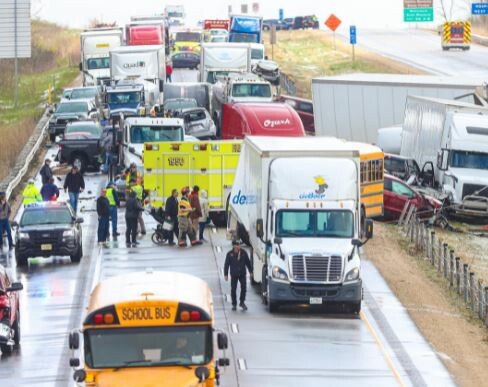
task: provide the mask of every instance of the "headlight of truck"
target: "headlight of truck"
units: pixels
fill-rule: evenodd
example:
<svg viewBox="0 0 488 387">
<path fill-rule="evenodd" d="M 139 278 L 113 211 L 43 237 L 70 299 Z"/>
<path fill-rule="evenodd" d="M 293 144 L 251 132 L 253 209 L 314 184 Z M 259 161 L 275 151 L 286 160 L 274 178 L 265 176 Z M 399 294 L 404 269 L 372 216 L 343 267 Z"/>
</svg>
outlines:
<svg viewBox="0 0 488 387">
<path fill-rule="evenodd" d="M 358 267 L 354 268 L 347 273 L 345 280 L 345 282 L 350 282 L 359 279 L 359 278 L 360 271 Z"/>
<path fill-rule="evenodd" d="M 18 238 L 21 239 L 29 239 L 29 234 L 24 232 L 19 232 L 18 234 Z"/>
<path fill-rule="evenodd" d="M 281 280 L 286 281 L 288 280 L 288 276 L 286 272 L 284 270 L 277 266 L 274 266 L 272 270 L 272 276 L 273 278 Z"/>
<path fill-rule="evenodd" d="M 73 238 L 74 236 L 74 230 L 67 230 L 63 232 L 63 238 Z"/>
</svg>

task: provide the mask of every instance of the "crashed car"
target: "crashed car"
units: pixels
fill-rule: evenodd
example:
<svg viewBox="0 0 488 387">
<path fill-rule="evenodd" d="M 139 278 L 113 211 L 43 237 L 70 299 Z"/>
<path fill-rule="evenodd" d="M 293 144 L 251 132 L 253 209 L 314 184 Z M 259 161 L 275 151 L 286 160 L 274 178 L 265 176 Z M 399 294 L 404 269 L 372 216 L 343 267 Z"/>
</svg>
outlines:
<svg viewBox="0 0 488 387">
<path fill-rule="evenodd" d="M 57 135 L 60 135 L 64 133 L 67 123 L 75 121 L 89 120 L 98 121 L 100 117 L 99 113 L 94 100 L 92 99 L 85 99 L 81 100 L 73 100 L 75 101 L 66 100 L 61 102 L 56 107 L 56 111 L 52 110 L 50 111 L 52 115 L 49 121 L 49 126 L 48 128 L 50 141 L 54 142 Z"/>
<path fill-rule="evenodd" d="M 399 219 L 406 203 L 409 202 L 417 208 L 417 214 L 423 219 L 431 218 L 435 213 L 441 210 L 442 206 L 442 202 L 431 196 L 421 193 L 400 179 L 392 175 L 384 174 L 384 218 L 388 220 L 395 221 Z"/>
<path fill-rule="evenodd" d="M 18 346 L 20 343 L 20 314 L 19 297 L 17 292 L 23 289 L 22 283 L 12 281 L 4 267 L 0 264 L 0 349 L 3 355 L 11 353 L 14 346 Z"/>
<path fill-rule="evenodd" d="M 280 71 L 279 66 L 276 62 L 268 60 L 261 60 L 253 67 L 252 72 L 266 80 L 272 84 L 276 86 L 280 84 Z"/>
<path fill-rule="evenodd" d="M 216 128 L 215 124 L 207 110 L 203 108 L 197 107 L 198 108 L 183 109 L 179 115 L 184 121 L 185 135 L 193 136 L 199 139 L 206 139 L 215 138 L 216 134 Z"/>
</svg>

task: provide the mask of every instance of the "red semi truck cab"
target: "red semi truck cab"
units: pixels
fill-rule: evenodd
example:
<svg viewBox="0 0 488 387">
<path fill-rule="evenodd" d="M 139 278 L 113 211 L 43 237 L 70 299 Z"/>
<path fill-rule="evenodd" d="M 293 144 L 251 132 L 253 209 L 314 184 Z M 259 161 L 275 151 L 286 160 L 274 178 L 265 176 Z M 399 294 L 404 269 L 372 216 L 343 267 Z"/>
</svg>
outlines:
<svg viewBox="0 0 488 387">
<path fill-rule="evenodd" d="M 127 41 L 128 45 L 164 45 L 164 40 L 162 31 L 161 26 L 157 25 L 135 25 L 127 27 Z"/>
<path fill-rule="evenodd" d="M 295 110 L 287 104 L 279 103 L 230 103 L 223 106 L 222 132 L 222 139 L 241 139 L 248 135 L 300 137 L 306 136 L 303 124 L 300 118 Z"/>
</svg>

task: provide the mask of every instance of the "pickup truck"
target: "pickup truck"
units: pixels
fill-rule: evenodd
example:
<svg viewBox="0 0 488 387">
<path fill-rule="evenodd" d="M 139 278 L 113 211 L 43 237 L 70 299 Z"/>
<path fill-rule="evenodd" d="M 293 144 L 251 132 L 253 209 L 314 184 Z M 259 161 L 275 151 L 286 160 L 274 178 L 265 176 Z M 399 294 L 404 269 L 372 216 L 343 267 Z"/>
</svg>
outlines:
<svg viewBox="0 0 488 387">
<path fill-rule="evenodd" d="M 102 149 L 100 142 L 102 131 L 101 126 L 97 123 L 89 121 L 80 121 L 78 122 L 68 123 L 62 139 L 58 144 L 59 149 L 58 156 L 58 160 L 62 163 L 68 163 L 77 166 L 82 173 L 90 167 L 97 169 L 99 168 Z"/>
</svg>

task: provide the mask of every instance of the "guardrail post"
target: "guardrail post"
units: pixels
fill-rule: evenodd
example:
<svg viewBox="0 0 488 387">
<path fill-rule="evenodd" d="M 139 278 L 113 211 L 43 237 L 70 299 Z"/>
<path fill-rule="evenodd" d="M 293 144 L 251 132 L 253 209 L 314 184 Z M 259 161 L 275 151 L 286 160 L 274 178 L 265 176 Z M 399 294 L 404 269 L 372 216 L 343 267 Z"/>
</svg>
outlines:
<svg viewBox="0 0 488 387">
<path fill-rule="evenodd" d="M 471 304 L 471 308 L 474 313 L 476 305 L 475 300 L 475 283 L 474 278 L 475 274 L 474 272 L 470 272 L 469 275 L 469 293 Z"/>
<path fill-rule="evenodd" d="M 444 273 L 444 278 L 448 279 L 448 245 L 447 243 L 443 243 L 443 260 L 444 268 L 443 275 Z"/>
<path fill-rule="evenodd" d="M 452 248 L 450 251 L 450 262 L 449 269 L 450 285 L 451 289 L 454 285 L 454 251 Z"/>
<path fill-rule="evenodd" d="M 414 216 L 413 216 L 411 220 L 410 230 L 410 242 L 412 243 L 414 242 L 415 228 L 416 224 L 416 220 Z"/>
<path fill-rule="evenodd" d="M 441 274 L 443 259 L 442 241 L 439 239 L 437 244 L 438 246 L 438 261 L 437 265 L 438 273 Z"/>
<path fill-rule="evenodd" d="M 463 264 L 463 289 L 464 301 L 466 305 L 468 302 L 468 264 Z"/>
<path fill-rule="evenodd" d="M 485 305 L 484 309 L 485 315 L 484 313 L 485 325 L 486 326 L 488 327 L 488 286 L 485 286 L 484 289 L 484 305 Z"/>
<path fill-rule="evenodd" d="M 431 252 L 430 257 L 431 255 L 431 262 L 432 266 L 435 266 L 435 231 L 431 231 L 430 238 L 431 243 L 430 244 Z"/>
<path fill-rule="evenodd" d="M 482 279 L 479 279 L 478 282 L 478 287 L 477 291 L 478 295 L 478 315 L 480 319 L 483 319 L 484 313 L 483 293 L 483 283 Z"/>
<path fill-rule="evenodd" d="M 455 259 L 456 275 L 456 290 L 458 294 L 461 294 L 460 281 L 460 274 L 461 276 L 460 269 L 460 257 L 456 257 Z"/>
<path fill-rule="evenodd" d="M 426 257 L 429 259 L 431 259 L 431 255 L 430 240 L 429 230 L 427 228 L 426 230 L 425 242 L 426 244 Z"/>
</svg>

